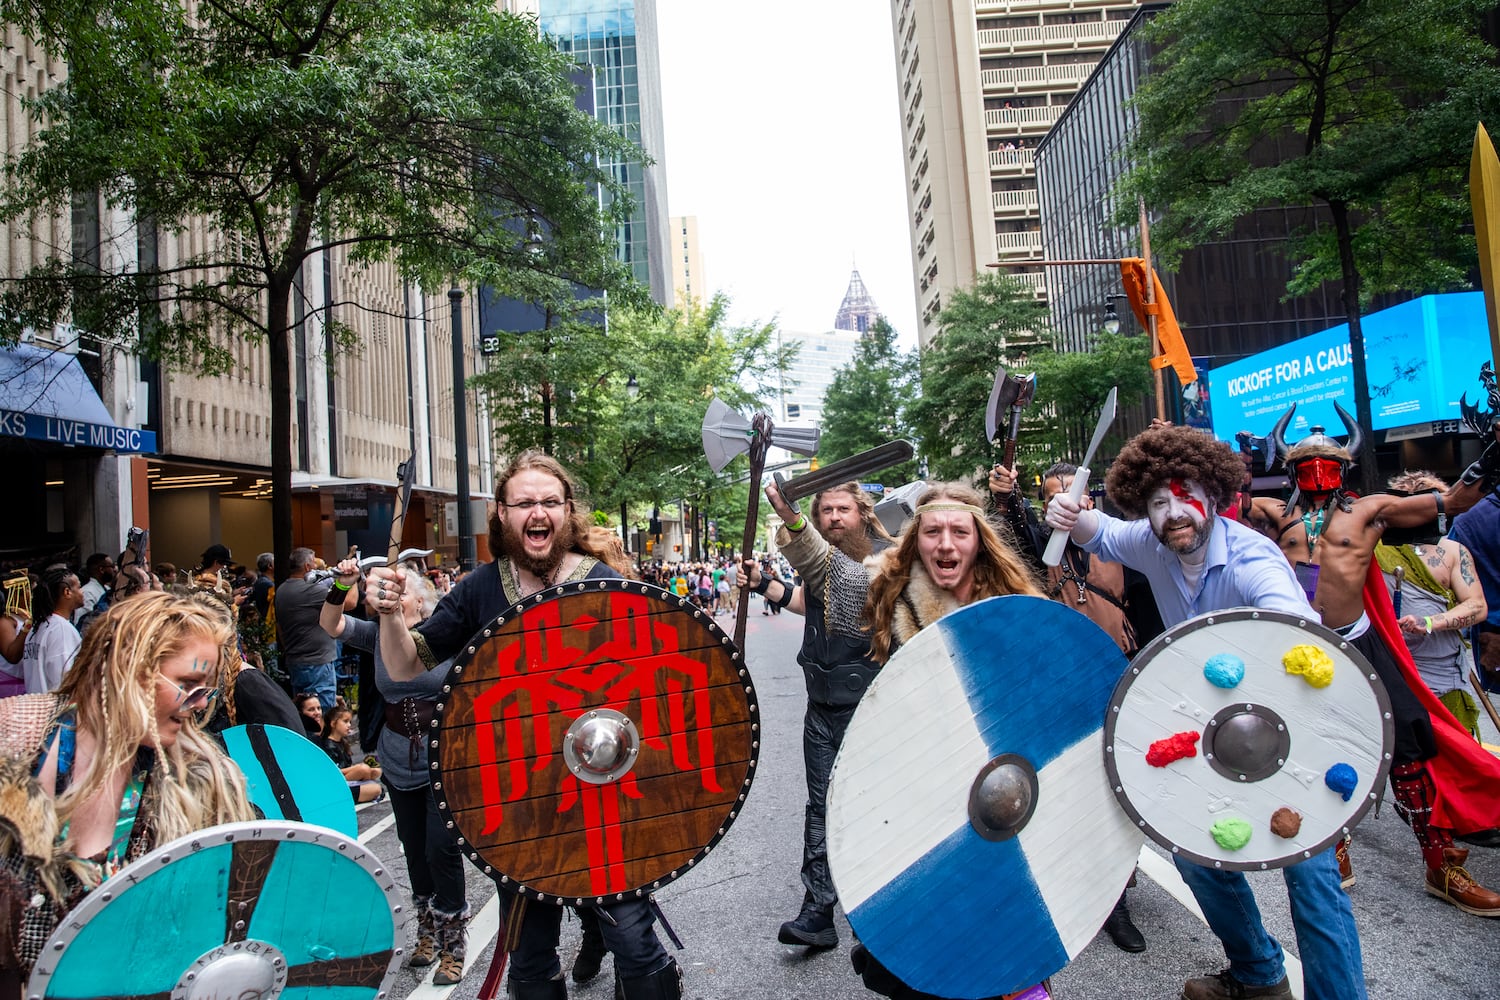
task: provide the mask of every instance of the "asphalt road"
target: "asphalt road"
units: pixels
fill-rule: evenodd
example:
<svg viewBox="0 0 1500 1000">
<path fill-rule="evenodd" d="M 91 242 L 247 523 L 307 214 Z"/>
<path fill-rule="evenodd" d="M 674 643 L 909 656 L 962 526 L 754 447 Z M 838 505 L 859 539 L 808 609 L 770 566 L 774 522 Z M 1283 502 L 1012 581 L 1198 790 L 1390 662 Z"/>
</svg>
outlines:
<svg viewBox="0 0 1500 1000">
<path fill-rule="evenodd" d="M 789 613 L 767 618 L 752 606 L 746 646 L 762 712 L 764 739 L 759 771 L 742 814 L 722 843 L 696 870 L 660 892 L 660 903 L 686 947 L 675 955 L 686 971 L 683 996 L 700 1000 L 871 997 L 850 969 L 850 930 L 839 913 L 840 946 L 835 950 L 814 953 L 776 943 L 777 926 L 795 915 L 802 895 L 799 873 L 804 792 L 800 743 L 804 685 L 793 658 L 800 639 L 801 619 Z M 1496 955 L 1500 953 L 1500 920 L 1471 917 L 1425 894 L 1421 861 L 1412 834 L 1388 805 L 1361 823 L 1354 835 L 1353 859 L 1359 880 L 1350 892 L 1361 934 L 1365 972 L 1371 1000 L 1498 998 Z M 1122 954 L 1103 934 L 1053 980 L 1053 994 L 1061 1000 L 1174 1000 L 1185 977 L 1214 972 L 1226 964 L 1217 940 L 1172 891 L 1172 868 L 1157 851 L 1158 863 L 1144 865 L 1138 886 L 1130 891 L 1130 906 L 1150 945 L 1139 955 Z M 496 918 L 491 883 L 476 870 L 470 870 L 469 897 L 477 915 L 471 928 L 470 971 L 458 987 L 436 988 L 412 970 L 402 970 L 392 996 L 417 1000 L 475 998 L 493 952 Z M 1283 884 L 1276 872 L 1250 875 L 1268 928 L 1292 955 L 1297 954 Z M 404 879 L 404 867 L 386 804 L 360 812 L 361 838 Z M 1500 850 L 1474 849 L 1468 867 L 1483 884 L 1500 890 Z M 569 985 L 571 996 L 607 1000 L 613 995 L 608 959 L 603 974 L 587 986 Z M 563 922 L 562 960 L 567 969 L 578 944 L 577 923 Z M 1485 719 L 1486 741 L 1496 745 L 1500 738 Z"/>
</svg>

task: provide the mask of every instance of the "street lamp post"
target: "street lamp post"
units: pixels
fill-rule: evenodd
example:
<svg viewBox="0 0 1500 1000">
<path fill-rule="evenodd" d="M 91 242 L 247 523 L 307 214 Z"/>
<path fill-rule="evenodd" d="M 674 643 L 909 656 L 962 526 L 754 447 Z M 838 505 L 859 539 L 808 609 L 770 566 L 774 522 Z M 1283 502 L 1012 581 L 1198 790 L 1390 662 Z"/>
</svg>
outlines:
<svg viewBox="0 0 1500 1000">
<path fill-rule="evenodd" d="M 451 309 L 456 468 L 457 502 L 458 556 L 460 570 L 466 572 L 473 569 L 476 555 L 473 537 L 467 457 L 468 444 L 467 435 L 466 400 L 464 385 L 464 348 L 461 304 L 463 291 L 455 284 L 448 292 Z"/>
</svg>

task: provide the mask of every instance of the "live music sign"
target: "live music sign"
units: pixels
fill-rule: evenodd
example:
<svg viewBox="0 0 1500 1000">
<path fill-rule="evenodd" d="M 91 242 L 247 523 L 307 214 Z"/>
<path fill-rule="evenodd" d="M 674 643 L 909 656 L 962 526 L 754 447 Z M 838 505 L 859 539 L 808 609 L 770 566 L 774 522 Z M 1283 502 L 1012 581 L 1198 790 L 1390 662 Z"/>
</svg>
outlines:
<svg viewBox="0 0 1500 1000">
<path fill-rule="evenodd" d="M 0 436 L 44 441 L 69 446 L 80 446 L 132 453 L 156 453 L 156 432 L 20 412 L 12 410 L 0 409 Z"/>
</svg>

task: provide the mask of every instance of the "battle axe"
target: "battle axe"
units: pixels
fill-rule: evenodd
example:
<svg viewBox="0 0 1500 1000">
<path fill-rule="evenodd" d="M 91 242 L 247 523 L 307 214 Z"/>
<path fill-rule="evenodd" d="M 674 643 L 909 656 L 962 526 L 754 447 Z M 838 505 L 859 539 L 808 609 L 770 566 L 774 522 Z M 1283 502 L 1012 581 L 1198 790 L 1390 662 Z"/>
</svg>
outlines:
<svg viewBox="0 0 1500 1000">
<path fill-rule="evenodd" d="M 1002 365 L 997 371 L 986 412 L 986 431 L 988 440 L 993 445 L 998 441 L 1000 413 L 1008 410 L 1009 426 L 1001 464 L 1006 470 L 1013 467 L 1016 442 L 1019 430 L 1021 411 L 1034 399 L 1036 387 L 1036 377 L 1034 373 L 1023 375 L 1010 375 Z"/>
<path fill-rule="evenodd" d="M 915 450 L 910 442 L 898 439 L 794 477 L 785 479 L 780 473 L 773 474 L 778 490 L 784 500 L 795 508 L 795 501 L 850 481 L 857 481 L 870 474 L 911 460 Z"/>
</svg>

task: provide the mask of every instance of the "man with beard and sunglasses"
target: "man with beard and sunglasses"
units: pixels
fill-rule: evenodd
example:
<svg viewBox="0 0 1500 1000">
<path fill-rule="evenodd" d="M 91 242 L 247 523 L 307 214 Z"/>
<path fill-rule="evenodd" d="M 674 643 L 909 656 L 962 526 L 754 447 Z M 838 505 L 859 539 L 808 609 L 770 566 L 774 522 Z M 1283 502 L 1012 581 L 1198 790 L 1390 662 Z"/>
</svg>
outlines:
<svg viewBox="0 0 1500 1000">
<path fill-rule="evenodd" d="M 1045 517 L 1054 530 L 1069 531 L 1072 541 L 1087 551 L 1138 570 L 1148 578 L 1165 626 L 1171 627 L 1202 613 L 1247 606 L 1317 619 L 1290 566 L 1268 538 L 1219 514 L 1233 503 L 1243 477 L 1243 464 L 1228 446 L 1193 428 L 1168 426 L 1144 431 L 1125 446 L 1105 477 L 1108 497 L 1132 521 L 1124 521 L 1082 506 L 1063 492 L 1050 500 Z M 1187 1000 L 1291 999 L 1281 947 L 1266 931 L 1247 879 L 1242 873 L 1202 867 L 1178 856 L 1173 859 L 1230 961 L 1229 967 L 1215 975 L 1187 980 L 1182 995 Z M 1363 1000 L 1366 996 L 1359 939 L 1349 898 L 1343 890 L 1333 848 L 1283 870 L 1309 1000 Z"/>
<path fill-rule="evenodd" d="M 489 544 L 495 559 L 466 574 L 438 604 L 428 621 L 408 631 L 399 612 L 403 575 L 392 567 L 372 567 L 367 585 L 372 606 L 381 616 L 379 639 L 381 657 L 393 680 L 413 680 L 457 654 L 483 627 L 520 600 L 564 582 L 631 576 L 631 567 L 615 535 L 595 530 L 577 501 L 573 481 L 561 464 L 544 453 L 529 451 L 517 456 L 497 478 L 495 513 L 491 516 Z M 620 993 L 626 1000 L 675 1000 L 681 996 L 680 968 L 663 948 L 655 932 L 653 911 L 647 899 L 632 898 L 603 906 L 605 919 L 596 919 L 603 948 L 614 954 Z M 562 908 L 541 904 L 522 906 L 520 926 L 507 937 L 517 944 L 510 954 L 509 986 L 514 1000 L 562 1000 L 567 994 L 558 954 Z M 516 894 L 505 885 L 496 886 L 510 913 L 515 912 Z"/>
<path fill-rule="evenodd" d="M 755 591 L 773 603 L 805 615 L 804 639 L 796 658 L 804 672 L 808 699 L 804 720 L 803 747 L 807 797 L 804 822 L 804 854 L 801 877 L 805 891 L 800 913 L 779 927 L 778 942 L 820 949 L 836 947 L 838 940 L 833 914 L 837 899 L 828 865 L 826 834 L 827 794 L 832 767 L 858 702 L 880 668 L 869 656 L 869 639 L 855 629 L 834 627 L 823 595 L 759 573 Z M 813 496 L 811 523 L 824 540 L 857 563 L 894 542 L 874 513 L 874 503 L 856 482 L 845 483 Z M 738 577 L 741 587 L 750 581 L 742 569 Z M 825 573 L 833 548 L 824 553 Z"/>
</svg>

